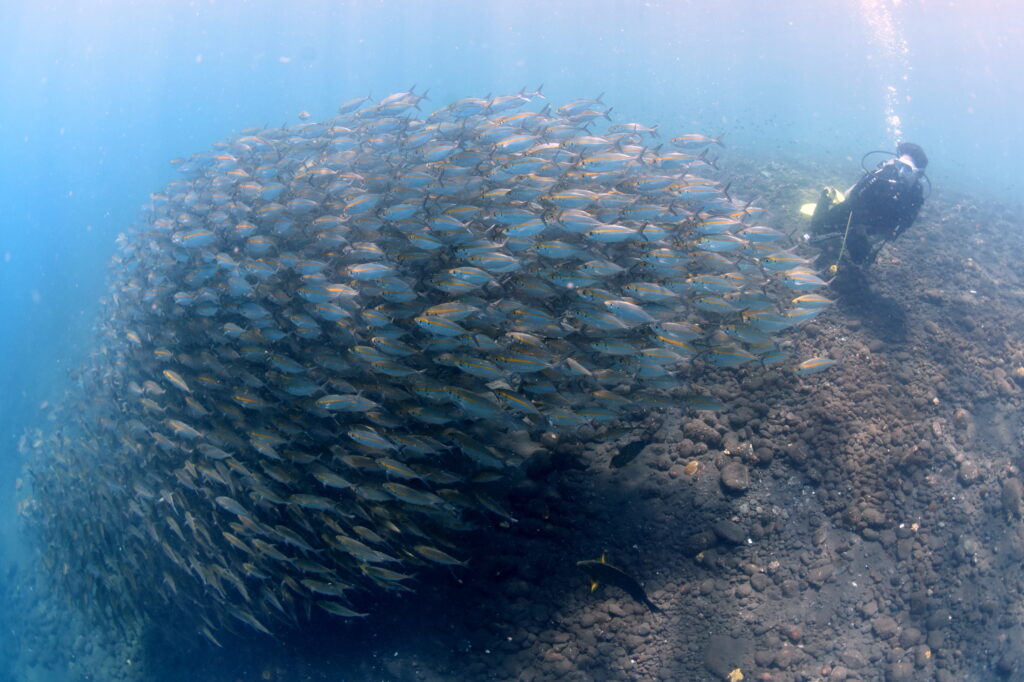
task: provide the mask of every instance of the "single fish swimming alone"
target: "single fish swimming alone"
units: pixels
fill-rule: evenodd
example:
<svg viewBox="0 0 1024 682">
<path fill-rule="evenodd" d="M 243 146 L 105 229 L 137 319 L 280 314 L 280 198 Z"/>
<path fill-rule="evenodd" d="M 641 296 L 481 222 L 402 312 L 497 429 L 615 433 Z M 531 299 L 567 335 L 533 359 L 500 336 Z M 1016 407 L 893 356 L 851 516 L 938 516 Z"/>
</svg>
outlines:
<svg viewBox="0 0 1024 682">
<path fill-rule="evenodd" d="M 583 570 L 591 579 L 591 591 L 595 590 L 602 583 L 615 586 L 627 593 L 635 600 L 644 604 L 653 612 L 660 612 L 660 608 L 655 605 L 647 596 L 645 591 L 639 582 L 622 570 L 606 562 L 606 557 L 603 553 L 599 560 L 585 560 L 577 562 L 577 566 Z"/>
<path fill-rule="evenodd" d="M 611 458 L 609 465 L 614 468 L 620 468 L 632 461 L 653 441 L 651 439 L 644 438 L 632 442 L 620 448 L 617 454 Z"/>
</svg>

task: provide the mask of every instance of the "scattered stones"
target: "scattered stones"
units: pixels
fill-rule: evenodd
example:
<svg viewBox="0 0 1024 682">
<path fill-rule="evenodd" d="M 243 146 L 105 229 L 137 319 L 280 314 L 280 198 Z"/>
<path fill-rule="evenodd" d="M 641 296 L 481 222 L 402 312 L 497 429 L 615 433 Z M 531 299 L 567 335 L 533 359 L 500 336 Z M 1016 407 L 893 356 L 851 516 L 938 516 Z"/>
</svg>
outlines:
<svg viewBox="0 0 1024 682">
<path fill-rule="evenodd" d="M 954 411 L 953 420 L 955 427 L 959 430 L 966 430 L 972 425 L 972 416 L 970 412 L 962 407 Z"/>
<path fill-rule="evenodd" d="M 924 637 L 921 633 L 921 631 L 915 628 L 904 628 L 899 635 L 899 645 L 906 649 L 907 649 L 921 642 Z"/>
<path fill-rule="evenodd" d="M 865 668 L 868 664 L 868 657 L 858 648 L 848 648 L 841 653 L 841 658 L 843 662 L 847 667 L 856 671 Z"/>
<path fill-rule="evenodd" d="M 749 468 L 744 464 L 737 461 L 730 461 L 721 469 L 720 478 L 721 485 L 726 492 L 734 494 L 740 494 L 746 491 L 750 486 Z"/>
<path fill-rule="evenodd" d="M 714 534 L 724 542 L 737 545 L 745 544 L 748 536 L 744 528 L 738 524 L 728 519 L 720 519 L 713 524 L 712 529 Z"/>
<path fill-rule="evenodd" d="M 978 479 L 980 475 L 979 469 L 975 463 L 968 459 L 964 459 L 960 464 L 958 474 L 958 480 L 965 486 L 969 486 L 975 483 Z"/>
<path fill-rule="evenodd" d="M 829 682 L 837 681 L 841 682 L 850 678 L 852 672 L 842 665 L 837 665 L 832 667 L 828 674 L 828 678 Z"/>
<path fill-rule="evenodd" d="M 861 520 L 873 529 L 878 529 L 884 527 L 887 522 L 885 517 L 880 511 L 873 507 L 868 507 L 861 512 Z"/>
<path fill-rule="evenodd" d="M 911 661 L 901 660 L 892 663 L 887 672 L 887 678 L 888 682 L 907 682 L 915 679 L 914 666 Z"/>
<path fill-rule="evenodd" d="M 808 571 L 806 579 L 812 585 L 817 588 L 822 587 L 831 577 L 834 571 L 834 566 L 830 563 L 812 569 Z"/>
<path fill-rule="evenodd" d="M 871 624 L 872 630 L 881 640 L 889 639 L 896 635 L 899 630 L 899 626 L 895 619 L 888 615 L 882 614 L 874 618 Z"/>
<path fill-rule="evenodd" d="M 800 583 L 797 581 L 792 579 L 788 579 L 781 582 L 780 588 L 784 597 L 796 597 L 800 592 Z"/>
<path fill-rule="evenodd" d="M 733 670 L 744 666 L 748 653 L 751 648 L 751 642 L 747 639 L 722 635 L 712 635 L 705 646 L 703 654 L 704 663 L 709 672 L 717 679 L 723 680 L 728 678 L 729 673 Z"/>
<path fill-rule="evenodd" d="M 790 668 L 804 658 L 805 654 L 797 647 L 789 645 L 785 645 L 776 651 L 774 658 L 773 664 L 777 667 L 784 670 Z"/>
<path fill-rule="evenodd" d="M 1024 486 L 1018 478 L 1007 478 L 1002 481 L 1001 492 L 1001 499 L 1004 513 L 1008 519 L 1020 519 L 1022 511 L 1022 502 L 1024 502 Z"/>
<path fill-rule="evenodd" d="M 718 537 L 715 532 L 708 530 L 690 535 L 685 541 L 685 551 L 692 556 L 694 556 L 714 546 L 718 541 Z"/>
<path fill-rule="evenodd" d="M 759 466 L 766 467 L 770 465 L 774 458 L 774 452 L 773 448 L 761 446 L 754 449 L 753 454 L 753 461 Z"/>
<path fill-rule="evenodd" d="M 702 420 L 696 419 L 689 419 L 684 422 L 682 430 L 685 436 L 696 442 L 703 442 L 709 447 L 716 447 L 721 443 L 721 438 L 716 430 Z"/>
<path fill-rule="evenodd" d="M 951 613 L 946 609 L 937 609 L 926 619 L 926 626 L 929 631 L 937 631 L 947 627 L 951 620 Z"/>
<path fill-rule="evenodd" d="M 1000 655 L 996 665 L 996 670 L 998 674 L 1005 678 L 1010 678 L 1019 672 L 1021 668 L 1021 656 L 1020 652 L 1008 649 Z"/>
</svg>

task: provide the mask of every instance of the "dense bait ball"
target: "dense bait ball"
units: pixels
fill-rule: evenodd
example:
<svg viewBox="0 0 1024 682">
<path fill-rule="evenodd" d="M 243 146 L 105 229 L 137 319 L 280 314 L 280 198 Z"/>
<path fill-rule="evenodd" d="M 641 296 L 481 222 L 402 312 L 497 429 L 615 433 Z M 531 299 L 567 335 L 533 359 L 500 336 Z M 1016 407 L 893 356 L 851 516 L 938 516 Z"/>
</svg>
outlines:
<svg viewBox="0 0 1024 682">
<path fill-rule="evenodd" d="M 502 500 L 502 488 L 530 452 L 585 424 L 615 420 L 636 410 L 671 404 L 683 370 L 694 363 L 725 367 L 781 360 L 773 335 L 818 313 L 827 301 L 813 294 L 790 298 L 822 284 L 802 259 L 776 245 L 782 234 L 753 222 L 759 209 L 731 199 L 711 174 L 707 149 L 717 141 L 692 133 L 659 143 L 656 128 L 614 123 L 603 136 L 591 132 L 609 113 L 599 98 L 525 110 L 541 93 L 463 99 L 420 119 L 421 95 L 405 91 L 376 102 L 354 100 L 330 121 L 251 131 L 177 164 L 182 177 L 153 198 L 141 225 L 121 238 L 101 325 L 102 343 L 55 417 L 59 427 L 38 439 L 29 516 L 56 576 L 79 601 L 110 617 L 177 609 L 213 642 L 220 628 L 242 625 L 261 631 L 308 616 L 314 607 L 345 618 L 362 616 L 349 597 L 358 589 L 410 590 L 418 567 L 462 564 L 457 532 L 493 520 L 515 521 Z M 713 400 L 696 396 L 690 403 L 711 410 Z"/>
</svg>

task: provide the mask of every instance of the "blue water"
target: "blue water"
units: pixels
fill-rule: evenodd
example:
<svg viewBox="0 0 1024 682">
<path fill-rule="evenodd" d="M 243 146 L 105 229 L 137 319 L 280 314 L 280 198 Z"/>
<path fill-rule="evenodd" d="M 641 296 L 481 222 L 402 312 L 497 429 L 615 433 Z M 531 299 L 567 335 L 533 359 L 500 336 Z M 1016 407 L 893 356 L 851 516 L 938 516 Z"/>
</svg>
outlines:
<svg viewBox="0 0 1024 682">
<path fill-rule="evenodd" d="M 1024 11 L 1014 2 L 841 1 L 837 2 L 645 2 L 596 0 L 491 2 L 475 0 L 326 2 L 24 1 L 0 2 L 0 388 L 0 557 L 17 557 L 13 487 L 21 466 L 14 445 L 25 428 L 40 422 L 39 403 L 60 396 L 68 371 L 93 349 L 90 335 L 115 237 L 131 223 L 150 194 L 175 177 L 168 160 L 201 150 L 247 126 L 295 122 L 300 109 L 327 118 L 340 102 L 369 93 L 377 97 L 415 85 L 431 94 L 425 108 L 439 108 L 457 97 L 507 93 L 540 86 L 553 104 L 603 93 L 616 121 L 658 123 L 665 131 L 724 134 L 726 169 L 730 158 L 815 160 L 847 165 L 851 182 L 864 150 L 893 148 L 897 136 L 923 144 L 933 162 L 928 172 L 935 184 L 1015 203 L 1024 189 L 1016 164 L 1024 153 L 1018 113 L 1024 94 L 1017 71 L 1024 60 Z"/>
</svg>

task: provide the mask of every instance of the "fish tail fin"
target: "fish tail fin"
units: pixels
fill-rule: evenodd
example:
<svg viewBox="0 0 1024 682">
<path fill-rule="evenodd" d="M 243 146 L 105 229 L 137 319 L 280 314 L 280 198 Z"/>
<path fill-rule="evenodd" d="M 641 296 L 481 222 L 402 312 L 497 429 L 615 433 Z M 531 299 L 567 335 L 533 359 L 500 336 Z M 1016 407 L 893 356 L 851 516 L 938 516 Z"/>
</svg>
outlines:
<svg viewBox="0 0 1024 682">
<path fill-rule="evenodd" d="M 651 612 L 658 613 L 662 610 L 649 599 L 649 598 L 645 597 L 644 602 L 645 604 Z"/>
<path fill-rule="evenodd" d="M 635 157 L 637 161 L 641 166 L 648 165 L 644 160 L 645 156 L 646 156 L 648 151 L 649 151 L 647 147 L 643 147 L 639 153 Z M 621 145 L 620 150 L 621 152 Z"/>
<path fill-rule="evenodd" d="M 741 222 L 752 215 L 749 209 L 753 205 L 755 200 L 751 199 L 752 200 L 747 201 L 742 210 L 743 217 L 738 220 Z"/>
</svg>

